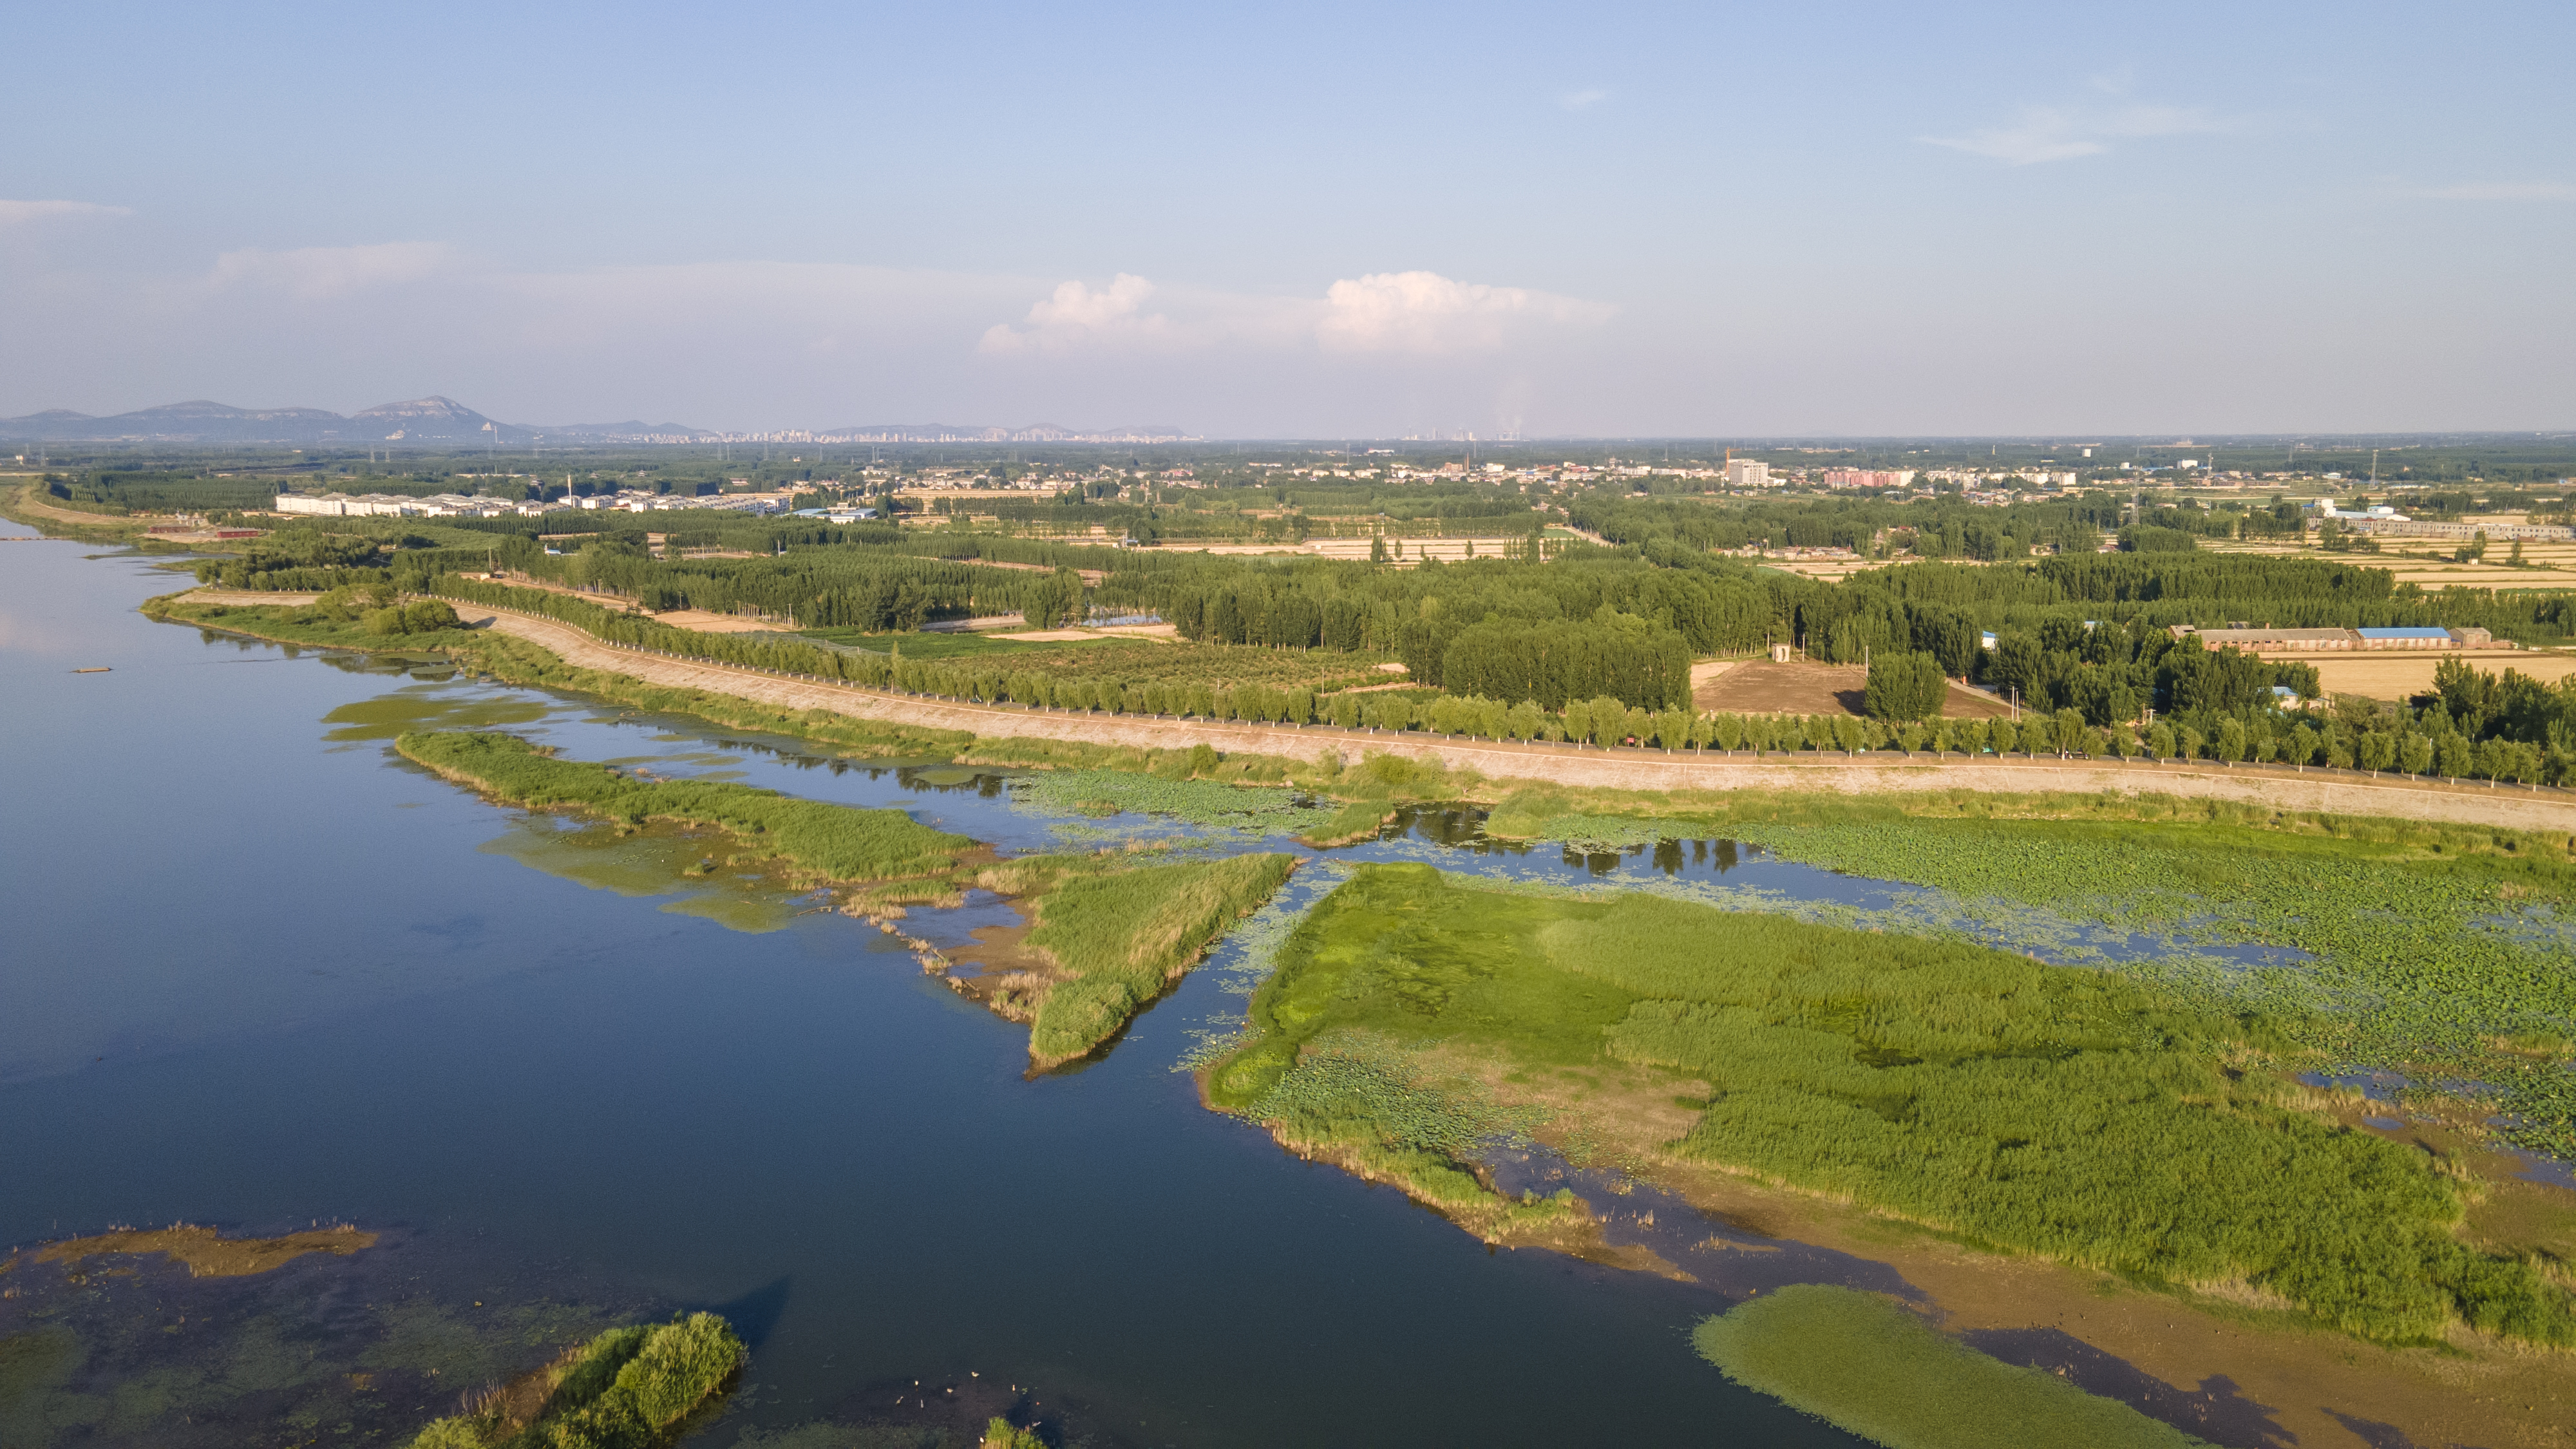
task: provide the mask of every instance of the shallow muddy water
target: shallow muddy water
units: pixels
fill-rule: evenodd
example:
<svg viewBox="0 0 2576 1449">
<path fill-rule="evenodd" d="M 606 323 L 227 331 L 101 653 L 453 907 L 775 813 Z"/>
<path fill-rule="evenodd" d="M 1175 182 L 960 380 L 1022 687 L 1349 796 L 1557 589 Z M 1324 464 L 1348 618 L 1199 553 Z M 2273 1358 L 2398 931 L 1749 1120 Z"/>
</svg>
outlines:
<svg viewBox="0 0 2576 1449">
<path fill-rule="evenodd" d="M 545 1337 L 609 1315 L 720 1305 L 755 1347 L 749 1383 L 697 1443 L 721 1445 L 819 1419 L 930 1423 L 953 1387 L 980 1405 L 1022 1402 L 1099 1445 L 1857 1444 L 1725 1379 L 1690 1351 L 1689 1327 L 1748 1289 L 1804 1279 L 1902 1288 L 1882 1265 L 1747 1240 L 1663 1198 L 1637 1198 L 1613 1239 L 1654 1245 L 1704 1279 L 1697 1285 L 1484 1245 L 1392 1192 L 1282 1153 L 1263 1133 L 1201 1108 L 1179 1062 L 1235 1013 L 1288 912 L 1331 886 L 1334 861 L 1409 859 L 1563 885 L 1624 884 L 1832 912 L 1956 911 L 1907 888 L 1844 879 L 1719 841 L 1524 847 L 1484 841 L 1470 813 L 1414 811 L 1376 842 L 1309 855 L 1283 900 L 1089 1064 L 1027 1080 L 1025 1032 L 925 977 L 898 942 L 676 830 L 617 835 L 487 803 L 395 758 L 389 736 L 414 725 L 510 727 L 579 759 L 745 782 L 852 805 L 891 806 L 1011 852 L 1203 832 L 1167 821 L 1045 813 L 1001 772 L 888 767 L 579 699 L 149 623 L 131 606 L 179 583 L 141 560 L 31 543 L 0 559 L 0 771 L 10 804 L 0 858 L 12 908 L 0 986 L 0 1245 L 181 1220 L 258 1233 L 340 1220 L 387 1232 L 383 1247 L 220 1286 L 156 1268 L 79 1283 L 26 1270 L 0 1305 L 0 1334 L 71 1332 L 86 1355 L 50 1392 L 110 1404 L 50 1423 L 39 1442 L 241 1442 L 243 1416 L 292 1411 L 342 1443 L 395 1442 L 454 1381 L 543 1360 Z M 257 1374 L 165 1324 L 190 1311 L 276 1339 L 270 1400 L 223 1396 Z M 2046 955 L 2132 949 L 2055 921 L 1977 917 L 1960 926 Z M 914 909 L 904 929 L 946 946 L 1012 917 L 980 894 L 953 911 Z M 145 1409 L 184 1402 L 232 1418 L 229 1438 Z M 434 1358 L 472 1324 L 492 1325 L 486 1359 Z M 1260 842 L 1238 830 L 1205 842 L 1231 852 Z"/>
</svg>

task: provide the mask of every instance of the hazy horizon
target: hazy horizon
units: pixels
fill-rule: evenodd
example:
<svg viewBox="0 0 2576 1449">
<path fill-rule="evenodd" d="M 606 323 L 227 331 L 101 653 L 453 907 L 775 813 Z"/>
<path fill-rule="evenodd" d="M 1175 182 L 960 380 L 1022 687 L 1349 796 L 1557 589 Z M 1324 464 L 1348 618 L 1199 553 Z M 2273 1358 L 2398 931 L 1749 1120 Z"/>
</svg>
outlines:
<svg viewBox="0 0 2576 1449">
<path fill-rule="evenodd" d="M 2504 6 L 2453 16 L 2392 7 L 2162 8 L 2124 12 L 1377 8 L 909 11 L 448 9 L 437 18 L 288 7 L 246 14 L 146 5 L 29 13 L 0 190 L 0 418 L 60 407 L 99 416 L 192 399 L 342 412 L 438 393 L 514 424 L 648 420 L 737 433 L 901 422 L 1098 429 L 1158 424 L 1225 441 L 1516 432 L 1528 437 L 2035 438 L 2552 431 L 2576 424 L 2562 339 L 2576 318 L 2576 105 L 2554 72 L 2576 29 L 2564 7 Z"/>
</svg>

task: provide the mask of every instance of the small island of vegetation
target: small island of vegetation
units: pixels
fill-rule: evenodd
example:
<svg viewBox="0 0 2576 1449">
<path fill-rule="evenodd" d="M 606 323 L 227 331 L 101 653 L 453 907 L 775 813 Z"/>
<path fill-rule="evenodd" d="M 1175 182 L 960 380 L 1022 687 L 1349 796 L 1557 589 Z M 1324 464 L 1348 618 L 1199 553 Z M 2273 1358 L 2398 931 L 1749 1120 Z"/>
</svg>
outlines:
<svg viewBox="0 0 2576 1449">
<path fill-rule="evenodd" d="M 483 1395 L 464 1413 L 436 1420 L 411 1441 L 411 1449 L 655 1449 L 673 1441 L 689 1418 L 725 1389 L 747 1363 L 747 1350 L 728 1324 L 714 1314 L 699 1312 L 662 1325 L 614 1328 L 567 1352 L 539 1370 Z"/>
<path fill-rule="evenodd" d="M 2204 1443 L 2115 1400 L 2088 1393 L 2051 1373 L 2002 1363 L 1938 1333 L 1915 1313 L 1877 1295 L 1824 1284 L 1799 1284 L 1749 1298 L 1725 1314 L 1704 1320 L 1693 1336 L 1697 1350 L 1734 1380 L 1888 1449 L 2021 1449 L 2035 1445 L 2081 1445 L 2091 1449 L 2187 1449 Z"/>
<path fill-rule="evenodd" d="M 645 780 L 609 766 L 557 760 L 522 738 L 497 732 L 431 732 L 400 735 L 395 747 L 407 759 L 501 800 L 537 808 L 572 807 L 633 825 L 659 820 L 716 826 L 783 861 L 794 871 L 818 879 L 858 883 L 950 869 L 975 841 L 919 825 L 901 811 L 862 809 L 806 800 L 728 781 Z"/>
</svg>

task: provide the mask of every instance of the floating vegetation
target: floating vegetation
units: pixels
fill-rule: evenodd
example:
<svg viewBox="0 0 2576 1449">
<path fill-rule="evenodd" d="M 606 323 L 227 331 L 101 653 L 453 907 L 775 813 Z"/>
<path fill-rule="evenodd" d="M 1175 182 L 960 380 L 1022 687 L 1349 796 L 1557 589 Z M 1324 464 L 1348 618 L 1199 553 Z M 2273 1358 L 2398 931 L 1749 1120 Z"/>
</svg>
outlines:
<svg viewBox="0 0 2576 1449">
<path fill-rule="evenodd" d="M 1699 1087 L 1699 1120 L 1670 1150 L 2020 1251 L 2178 1285 L 2247 1286 L 2362 1338 L 2419 1342 L 2455 1323 L 2550 1344 L 2576 1342 L 2570 1295 L 2522 1260 L 2481 1255 L 2452 1234 L 2463 1208 L 2455 1186 L 2417 1153 L 2297 1109 L 2293 1085 L 2256 1066 L 2284 1042 L 2271 1022 L 2217 1011 L 2158 982 L 2044 963 L 1960 942 L 1852 930 L 1653 897 L 1493 890 L 1416 865 L 1362 866 L 1295 929 L 1250 1010 L 1255 1036 L 1209 1073 L 1210 1101 L 1255 1116 L 1296 1102 L 1271 1095 L 1352 1034 L 1488 1052 L 1583 1090 L 1616 1073 Z M 1383 1127 L 1366 1107 L 1308 1113 L 1336 1143 Z"/>
<path fill-rule="evenodd" d="M 615 1320 L 610 1309 L 555 1300 L 549 1283 L 451 1261 L 420 1240 L 335 1225 L 267 1237 L 231 1237 L 186 1227 L 77 1237 L 17 1253 L 0 1269 L 0 1446 L 108 1444 L 201 1449 L 304 1440 L 318 1433 L 352 1444 L 401 1444 L 466 1390 L 511 1378 Z M 618 1304 L 616 1317 L 648 1307 Z"/>
<path fill-rule="evenodd" d="M 570 821 L 551 814 L 515 818 L 505 832 L 477 848 L 581 885 L 632 897 L 666 897 L 662 911 L 711 920 L 727 929 L 754 934 L 784 929 L 795 919 L 810 891 L 800 890 L 763 867 L 766 857 L 753 856 L 751 864 L 736 864 L 735 845 L 719 832 L 660 823 L 634 828 Z"/>
<path fill-rule="evenodd" d="M 2576 874 L 2563 863 L 2454 852 L 2418 855 L 2367 841 L 2280 834 L 2230 826 L 2151 827 L 2083 822 L 1921 820 L 1901 824 L 1751 826 L 1739 832 L 1784 856 L 1856 874 L 1920 883 L 1958 894 L 2039 905 L 2119 929 L 2167 933 L 2180 942 L 2251 941 L 2308 952 L 2311 964 L 2201 977 L 2196 983 L 2214 1001 L 2278 1012 L 2304 1043 L 2348 1066 L 2391 1068 L 2418 1079 L 2481 1082 L 2514 1121 L 2502 1130 L 2511 1141 L 2564 1156 L 2576 1154 L 2576 1078 L 2559 1063 L 2496 1050 L 2497 1039 L 2576 1032 L 2576 954 L 2554 924 L 2576 887 Z"/>
<path fill-rule="evenodd" d="M 1149 814 L 1199 828 L 1252 836 L 1297 834 L 1335 822 L 1343 812 L 1338 805 L 1318 802 L 1286 787 L 1246 786 L 1205 779 L 1180 779 L 1102 769 L 1050 771 L 1014 780 L 1014 793 L 1023 806 L 1037 813 L 1098 819 L 1121 814 Z"/>
<path fill-rule="evenodd" d="M 2050 1372 L 2003 1363 L 1938 1333 L 1914 1313 L 1878 1295 L 1835 1286 L 1802 1283 L 1748 1299 L 1724 1315 L 1704 1320 L 1694 1334 L 1694 1346 L 1730 1379 L 1888 1449 L 2019 1449 L 2031 1445 L 2083 1445 L 2095 1449 L 2186 1449 L 2201 1442 L 2116 1400 L 2092 1395 Z"/>
<path fill-rule="evenodd" d="M 49 1243 L 29 1254 L 32 1263 L 59 1263 L 76 1271 L 91 1257 L 161 1255 L 186 1267 L 191 1277 L 236 1277 L 264 1273 L 311 1252 L 345 1257 L 375 1245 L 379 1235 L 344 1224 L 269 1238 L 223 1238 L 214 1228 L 181 1224 L 163 1229 L 126 1229 Z M 0 1259 L 0 1273 L 6 1273 L 15 1261 Z"/>
<path fill-rule="evenodd" d="M 1513 837 L 1636 845 L 1694 831 L 1756 843 L 1783 859 L 1943 892 L 1874 925 L 1938 933 L 1953 930 L 2055 959 L 2087 959 L 2191 993 L 2212 1009 L 2269 1013 L 2306 1049 L 2343 1067 L 2396 1069 L 2416 1081 L 2449 1083 L 2493 1101 L 2500 1135 L 2524 1147 L 2576 1158 L 2576 1076 L 2563 1061 L 2498 1049 L 2499 1040 L 2576 1035 L 2576 945 L 2563 914 L 2576 899 L 2576 867 L 2514 834 L 2393 821 L 2238 818 L 2214 807 L 2196 819 L 2176 802 L 2120 802 L 2121 820 L 1901 814 L 1893 806 L 1767 799 L 1656 820 L 1583 815 L 1534 794 L 1496 809 L 1487 827 Z M 2048 915 L 2065 924 L 2071 955 L 2048 948 Z M 1682 895 L 1685 883 L 1639 881 L 1634 888 Z"/>
<path fill-rule="evenodd" d="M 1277 894 L 1230 934 L 1228 953 L 1215 964 L 1220 991 L 1248 1002 L 1274 969 L 1277 956 L 1310 906 L 1350 877 L 1352 863 L 1328 858 L 1311 862 L 1300 870 L 1297 880 Z M 1211 1013 L 1186 1032 L 1193 1044 L 1174 1065 L 1174 1071 L 1195 1072 L 1211 1066 L 1248 1040 L 1249 1020 L 1243 1008 Z"/>
<path fill-rule="evenodd" d="M 322 723 L 338 726 L 323 737 L 332 742 L 390 740 L 415 731 L 487 729 L 537 723 L 562 708 L 552 702 L 528 696 L 469 693 L 433 686 L 411 686 L 381 697 L 340 706 L 324 716 Z"/>
</svg>

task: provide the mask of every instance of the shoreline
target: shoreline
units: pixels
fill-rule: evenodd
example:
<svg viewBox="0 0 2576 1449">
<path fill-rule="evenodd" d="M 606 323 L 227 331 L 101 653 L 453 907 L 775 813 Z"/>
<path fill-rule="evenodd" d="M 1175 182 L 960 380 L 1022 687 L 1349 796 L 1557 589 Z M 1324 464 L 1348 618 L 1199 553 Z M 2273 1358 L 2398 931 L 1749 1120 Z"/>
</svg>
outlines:
<svg viewBox="0 0 2576 1449">
<path fill-rule="evenodd" d="M 2300 1408 L 2320 1398 L 2401 1428 L 2421 1442 L 2564 1443 L 2557 1430 L 2568 1404 L 2564 1355 L 2465 1351 L 2455 1348 L 2386 1349 L 2242 1308 L 2122 1285 L 2112 1276 L 2024 1257 L 1973 1252 L 1931 1230 L 1696 1164 L 1655 1162 L 1648 1178 L 1705 1210 L 1778 1229 L 1777 1235 L 1891 1264 L 1932 1297 L 1952 1330 L 2057 1336 L 2065 1350 L 2105 1355 L 2183 1398 L 2254 1410 L 2308 1442 L 2333 1442 L 2354 1423 L 2333 1410 Z M 943 702 L 917 705 L 931 718 L 1033 717 L 1109 728 L 1069 737 L 1098 745 L 1101 735 L 1151 723 L 1206 733 L 1316 741 L 1318 754 L 1345 732 L 1324 728 L 1295 730 L 1075 716 Z M 1930 773 L 1926 766 L 1772 763 L 1785 778 L 1752 786 L 1820 793 L 1895 793 L 1897 786 L 1838 790 L 1806 782 L 1855 769 Z M 915 698 L 841 686 L 810 686 L 728 666 L 688 663 L 690 671 L 750 683 L 792 684 L 896 703 Z M 558 624 L 608 658 L 597 672 L 642 683 L 655 682 L 621 665 L 675 662 L 621 652 Z M 1939 780 L 1918 780 L 1901 789 L 1978 788 Z M 369 652 L 367 646 L 277 640 L 306 647 Z M 733 690 L 707 690 L 744 704 L 776 703 Z M 226 632 L 271 637 L 213 622 L 177 619 Z M 524 644 L 540 643 L 517 629 L 495 630 Z M 1448 752 L 1427 742 L 1416 752 L 1447 760 Z M 2020 766 L 1986 766 L 1994 774 L 2027 774 Z M 2034 794 L 2031 785 L 2008 791 L 1988 785 L 1988 793 Z M 1589 1256 L 1570 1247 L 1533 1241 L 1527 1244 Z M 2517 1431 L 2512 1438 L 2494 1437 L 2509 1421 Z M 400 653 L 402 641 L 390 638 L 380 648 Z M 862 720 L 883 716 L 827 708 Z M 2487 791 L 2456 792 L 2474 802 Z M 2464 823 L 2501 825 L 2491 816 Z"/>
</svg>

